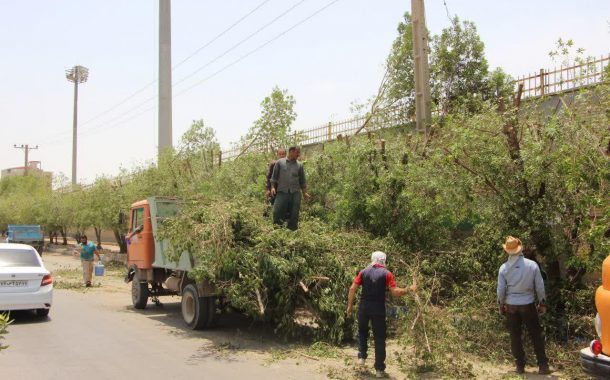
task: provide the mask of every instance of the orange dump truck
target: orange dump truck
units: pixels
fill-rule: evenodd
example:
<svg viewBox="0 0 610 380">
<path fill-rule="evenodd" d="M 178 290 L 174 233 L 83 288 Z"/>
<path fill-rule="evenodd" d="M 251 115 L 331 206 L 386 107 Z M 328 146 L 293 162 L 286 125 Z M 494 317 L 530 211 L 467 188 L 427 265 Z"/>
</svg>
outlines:
<svg viewBox="0 0 610 380">
<path fill-rule="evenodd" d="M 595 302 L 597 313 L 595 320 L 595 326 L 597 334 L 599 338 L 592 341 L 589 347 L 580 350 L 581 364 L 586 373 L 598 379 L 610 379 L 610 255 L 604 261 L 602 265 L 602 285 L 598 287 L 595 296 Z"/>
<path fill-rule="evenodd" d="M 207 281 L 197 282 L 188 277 L 188 272 L 194 268 L 195 264 L 193 257 L 187 252 L 182 252 L 178 262 L 171 261 L 167 255 L 169 247 L 168 242 L 157 238 L 157 232 L 161 222 L 165 219 L 176 215 L 180 202 L 173 198 L 152 197 L 132 204 L 130 211 L 128 241 L 128 273 L 126 277 L 126 282 L 132 282 L 132 301 L 135 309 L 144 309 L 150 299 L 159 304 L 159 297 L 168 295 L 181 296 L 181 310 L 184 321 L 189 328 L 196 329 L 212 327 L 216 319 L 218 298 L 214 285 Z"/>
</svg>

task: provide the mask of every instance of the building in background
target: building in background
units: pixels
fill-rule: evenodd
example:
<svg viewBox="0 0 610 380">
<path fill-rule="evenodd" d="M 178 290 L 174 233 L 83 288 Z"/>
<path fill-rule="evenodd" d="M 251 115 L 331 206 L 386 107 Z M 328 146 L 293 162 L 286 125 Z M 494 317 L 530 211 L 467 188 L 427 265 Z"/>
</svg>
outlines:
<svg viewBox="0 0 610 380">
<path fill-rule="evenodd" d="M 41 167 L 41 161 L 29 161 L 28 166 L 24 166 L 4 169 L 1 172 L 0 178 L 4 178 L 14 176 L 34 175 L 48 178 L 50 184 L 52 180 L 52 172 L 43 171 Z"/>
</svg>

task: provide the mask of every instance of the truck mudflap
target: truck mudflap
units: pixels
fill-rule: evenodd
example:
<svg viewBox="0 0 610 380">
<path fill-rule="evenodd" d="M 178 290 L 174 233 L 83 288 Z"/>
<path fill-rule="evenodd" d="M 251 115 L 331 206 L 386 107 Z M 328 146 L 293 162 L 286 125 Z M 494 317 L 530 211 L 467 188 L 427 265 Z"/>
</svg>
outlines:
<svg viewBox="0 0 610 380">
<path fill-rule="evenodd" d="M 130 267 L 125 277 L 124 278 L 124 282 L 127 283 L 131 282 L 133 280 L 136 273 L 136 269 L 134 267 Z"/>
</svg>

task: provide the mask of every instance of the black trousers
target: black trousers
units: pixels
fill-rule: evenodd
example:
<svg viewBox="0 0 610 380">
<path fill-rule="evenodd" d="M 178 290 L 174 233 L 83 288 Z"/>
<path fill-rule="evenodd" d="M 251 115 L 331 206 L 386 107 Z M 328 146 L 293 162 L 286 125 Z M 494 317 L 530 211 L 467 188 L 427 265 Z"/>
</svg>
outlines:
<svg viewBox="0 0 610 380">
<path fill-rule="evenodd" d="M 375 359 L 374 368 L 377 370 L 385 370 L 386 346 L 386 319 L 385 315 L 371 314 L 366 312 L 363 307 L 359 308 L 358 319 L 359 349 L 358 358 L 367 359 L 369 327 L 369 321 L 372 326 L 375 348 Z"/>
<path fill-rule="evenodd" d="M 511 351 L 516 360 L 518 366 L 525 366 L 525 353 L 523 349 L 522 334 L 522 326 L 525 325 L 533 344 L 538 364 L 540 366 L 549 364 L 545 352 L 545 342 L 542 333 L 542 329 L 540 325 L 537 311 L 534 303 L 526 305 L 507 305 L 507 309 L 506 313 L 507 319 L 507 326 L 509 330 L 511 339 Z"/>
</svg>

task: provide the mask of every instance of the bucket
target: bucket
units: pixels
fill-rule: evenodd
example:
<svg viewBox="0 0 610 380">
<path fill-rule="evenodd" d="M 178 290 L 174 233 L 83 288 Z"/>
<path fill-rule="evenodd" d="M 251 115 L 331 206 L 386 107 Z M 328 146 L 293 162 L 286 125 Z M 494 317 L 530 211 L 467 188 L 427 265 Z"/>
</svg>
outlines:
<svg viewBox="0 0 610 380">
<path fill-rule="evenodd" d="M 95 276 L 103 276 L 104 274 L 104 265 L 100 262 L 99 262 L 95 265 L 94 270 L 95 268 Z"/>
</svg>

